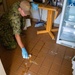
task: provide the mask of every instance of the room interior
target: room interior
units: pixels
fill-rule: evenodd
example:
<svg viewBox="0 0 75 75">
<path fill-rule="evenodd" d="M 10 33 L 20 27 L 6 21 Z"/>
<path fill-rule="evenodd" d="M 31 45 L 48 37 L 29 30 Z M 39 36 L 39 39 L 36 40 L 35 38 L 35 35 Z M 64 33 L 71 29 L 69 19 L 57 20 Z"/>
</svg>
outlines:
<svg viewBox="0 0 75 75">
<path fill-rule="evenodd" d="M 26 48 L 28 51 L 28 53 L 32 55 L 30 59 L 28 60 L 22 58 L 22 56 L 21 51 L 19 46 L 14 50 L 7 50 L 2 46 L 0 44 L 0 57 L 2 65 L 3 65 L 4 71 L 6 74 L 4 75 L 72 75 L 73 70 L 72 67 L 72 58 L 73 58 L 75 54 L 75 50 L 72 48 L 57 44 L 56 41 L 58 33 L 58 31 L 53 32 L 54 38 L 56 39 L 52 39 L 52 37 L 48 34 L 50 33 L 37 34 L 38 30 L 39 31 L 47 29 L 44 27 L 46 26 L 36 27 L 35 26 L 37 19 L 38 18 L 30 18 L 30 23 L 27 24 L 30 24 L 31 22 L 31 26 L 30 26 L 24 31 L 24 35 L 20 36 L 22 37 L 23 44 L 24 43 Z M 19 0 L 3 0 L 3 2 L 0 6 L 1 13 L 0 15 L 1 15 L 8 10 L 13 3 Z M 53 27 L 56 28 L 60 28 L 58 27 Z M 52 26 L 54 24 L 53 22 Z M 54 14 L 53 16 L 55 16 Z M 33 17 L 35 17 L 34 15 Z"/>
</svg>

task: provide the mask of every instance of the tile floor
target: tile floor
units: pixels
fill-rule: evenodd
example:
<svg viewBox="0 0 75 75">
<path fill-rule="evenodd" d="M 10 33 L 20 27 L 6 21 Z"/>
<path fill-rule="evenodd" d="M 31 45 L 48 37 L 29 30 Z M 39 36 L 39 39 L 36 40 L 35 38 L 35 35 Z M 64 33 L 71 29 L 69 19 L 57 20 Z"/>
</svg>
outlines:
<svg viewBox="0 0 75 75">
<path fill-rule="evenodd" d="M 22 39 L 25 45 L 27 50 L 28 50 L 29 54 L 32 54 L 32 56 L 30 60 L 26 60 L 22 58 L 21 51 L 18 45 L 17 48 L 14 50 L 7 50 L 0 46 L 0 57 L 2 61 L 4 67 L 7 74 L 8 75 L 72 75 L 72 69 L 71 58 L 75 55 L 75 51 L 74 49 L 63 46 L 56 44 L 56 40 L 52 40 L 50 36 L 48 35 L 50 34 L 44 34 L 38 35 L 36 34 L 37 30 L 38 29 L 34 27 L 34 22 L 31 27 L 30 27 L 25 31 L 25 35 L 21 37 L 23 38 Z"/>
</svg>

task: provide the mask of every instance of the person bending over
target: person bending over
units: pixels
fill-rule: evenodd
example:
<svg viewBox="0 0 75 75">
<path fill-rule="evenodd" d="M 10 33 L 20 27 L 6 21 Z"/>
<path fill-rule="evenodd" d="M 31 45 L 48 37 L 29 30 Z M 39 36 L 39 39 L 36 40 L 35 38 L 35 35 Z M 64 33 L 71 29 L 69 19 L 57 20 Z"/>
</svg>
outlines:
<svg viewBox="0 0 75 75">
<path fill-rule="evenodd" d="M 21 36 L 20 35 L 24 26 L 25 26 L 25 16 L 30 15 L 30 11 L 31 7 L 29 2 L 25 0 L 21 0 L 23 1 L 19 1 L 13 4 L 7 13 L 3 14 L 0 19 L 0 41 L 3 46 L 8 49 L 13 49 L 17 47 L 17 42 L 22 51 L 22 55 L 24 59 L 25 57 L 27 60 L 28 56 L 29 58 L 28 53 L 21 39 Z"/>
</svg>

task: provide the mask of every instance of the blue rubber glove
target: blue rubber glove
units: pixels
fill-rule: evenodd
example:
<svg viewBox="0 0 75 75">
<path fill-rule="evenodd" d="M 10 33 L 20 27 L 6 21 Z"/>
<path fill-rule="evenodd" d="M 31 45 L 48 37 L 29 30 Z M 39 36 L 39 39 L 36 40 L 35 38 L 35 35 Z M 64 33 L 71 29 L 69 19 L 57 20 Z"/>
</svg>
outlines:
<svg viewBox="0 0 75 75">
<path fill-rule="evenodd" d="M 28 59 L 28 57 L 29 57 L 27 52 L 25 48 L 22 48 L 22 57 L 26 59 Z"/>
<path fill-rule="evenodd" d="M 31 4 L 33 10 L 38 10 L 38 4 L 32 3 Z"/>
</svg>

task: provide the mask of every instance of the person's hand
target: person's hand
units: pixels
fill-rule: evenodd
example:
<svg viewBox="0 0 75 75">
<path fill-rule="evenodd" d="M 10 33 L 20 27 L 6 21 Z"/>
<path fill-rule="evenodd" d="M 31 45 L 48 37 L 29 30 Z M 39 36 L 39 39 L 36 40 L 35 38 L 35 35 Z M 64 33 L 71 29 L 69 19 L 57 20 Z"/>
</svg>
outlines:
<svg viewBox="0 0 75 75">
<path fill-rule="evenodd" d="M 38 4 L 36 4 L 32 2 L 31 5 L 33 10 L 38 10 Z"/>
<path fill-rule="evenodd" d="M 22 57 L 26 59 L 30 58 L 29 57 L 27 52 L 25 48 L 22 48 Z"/>
</svg>

